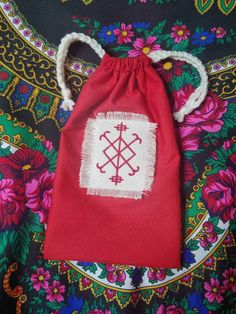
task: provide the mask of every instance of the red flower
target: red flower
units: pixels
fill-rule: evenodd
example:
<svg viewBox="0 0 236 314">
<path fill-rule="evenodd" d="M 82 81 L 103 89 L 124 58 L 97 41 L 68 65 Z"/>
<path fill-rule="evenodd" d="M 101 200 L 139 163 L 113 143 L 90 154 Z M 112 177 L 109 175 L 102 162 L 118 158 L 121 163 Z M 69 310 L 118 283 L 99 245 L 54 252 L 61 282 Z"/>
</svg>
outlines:
<svg viewBox="0 0 236 314">
<path fill-rule="evenodd" d="M 42 174 L 38 180 L 34 179 L 33 178 L 31 182 L 26 183 L 26 195 L 28 199 L 26 206 L 32 209 L 32 211 L 39 214 L 41 223 L 45 223 L 47 221 L 48 211 L 51 206 L 51 198 L 52 194 L 53 186 L 54 173 L 49 173 L 47 170 L 46 172 Z"/>
<path fill-rule="evenodd" d="M 0 182 L 0 229 L 3 230 L 6 228 L 10 227 L 13 225 L 18 225 L 26 210 L 25 202 L 24 189 L 23 187 L 15 183 L 13 180 L 9 179 L 2 179 Z"/>
<path fill-rule="evenodd" d="M 27 148 L 23 148 L 25 149 L 18 150 L 13 154 L 9 156 L 5 157 L 0 157 L 0 170 L 5 178 L 13 179 L 17 181 L 22 181 L 20 180 L 26 181 L 33 177 L 36 178 L 44 171 L 48 168 L 48 161 L 41 152 Z"/>
<path fill-rule="evenodd" d="M 182 150 L 187 151 L 189 150 L 194 151 L 198 150 L 200 140 L 199 133 L 194 127 L 185 126 L 178 128 L 178 132 L 180 137 L 180 145 L 181 143 Z"/>
<path fill-rule="evenodd" d="M 8 72 L 7 71 L 3 71 L 1 72 L 0 73 L 0 80 L 7 80 L 9 76 Z"/>
<path fill-rule="evenodd" d="M 40 99 L 41 102 L 44 103 L 48 103 L 50 101 L 50 97 L 47 95 L 42 95 Z"/>
<path fill-rule="evenodd" d="M 220 170 L 217 174 L 213 174 L 208 177 L 206 184 L 203 188 L 203 199 L 207 206 L 209 211 L 212 216 L 220 216 L 224 223 L 232 219 L 233 221 L 236 210 L 235 202 L 236 192 L 236 177 L 234 173 L 227 169 L 228 170 Z"/>
<path fill-rule="evenodd" d="M 167 82 L 171 81 L 172 77 L 175 76 L 181 76 L 182 74 L 182 70 L 181 66 L 185 63 L 181 61 L 175 61 L 171 59 L 167 59 L 164 61 L 159 62 L 157 66 L 156 67 L 158 73 L 159 71 L 160 76 Z"/>
<path fill-rule="evenodd" d="M 213 268 L 215 264 L 215 260 L 213 256 L 210 256 L 210 258 L 209 256 L 203 264 L 204 265 L 209 268 L 209 267 L 212 268 Z"/>
<path fill-rule="evenodd" d="M 126 26 L 123 22 L 121 25 L 121 29 L 116 29 L 112 32 L 117 36 L 118 36 L 118 41 L 117 39 L 118 44 L 120 44 L 127 43 L 132 41 L 131 39 L 134 35 L 133 31 L 131 31 L 132 27 L 132 25 L 130 24 Z"/>
<path fill-rule="evenodd" d="M 113 299 L 117 292 L 115 290 L 107 289 L 106 288 L 105 293 L 106 295 L 109 300 Z"/>
<path fill-rule="evenodd" d="M 179 109 L 185 105 L 187 100 L 188 100 L 190 96 L 194 91 L 195 90 L 191 84 L 187 84 L 189 85 L 184 85 L 180 90 L 172 92 L 172 96 L 174 101 L 174 112 L 179 111 Z"/>
<path fill-rule="evenodd" d="M 236 268 L 231 268 L 229 269 L 224 271 L 223 276 L 226 279 L 223 282 L 224 287 L 228 290 L 232 290 L 234 294 L 235 292 L 236 294 Z"/>
<path fill-rule="evenodd" d="M 29 87 L 26 85 L 22 85 L 19 90 L 20 90 L 21 93 L 26 94 L 29 92 Z"/>
<path fill-rule="evenodd" d="M 200 108 L 196 109 L 193 113 L 185 118 L 185 124 L 191 126 L 195 128 L 199 131 L 216 132 L 217 132 L 222 128 L 223 122 L 221 118 L 223 115 L 227 110 L 227 106 L 228 102 L 226 101 L 220 100 L 217 95 L 213 94 L 209 94 L 205 99 L 204 103 L 202 104 Z"/>
<path fill-rule="evenodd" d="M 174 38 L 175 43 L 179 43 L 183 40 L 189 39 L 188 38 L 189 34 L 190 36 L 190 32 L 186 27 L 186 25 L 176 25 L 172 27 L 173 32 L 170 35 L 171 38 Z"/>
</svg>

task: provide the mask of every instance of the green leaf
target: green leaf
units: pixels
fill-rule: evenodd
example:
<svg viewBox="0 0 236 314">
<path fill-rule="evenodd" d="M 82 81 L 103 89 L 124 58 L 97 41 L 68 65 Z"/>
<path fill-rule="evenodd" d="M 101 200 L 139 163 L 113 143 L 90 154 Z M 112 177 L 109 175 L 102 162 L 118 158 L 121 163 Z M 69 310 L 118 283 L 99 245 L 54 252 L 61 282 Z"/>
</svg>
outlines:
<svg viewBox="0 0 236 314">
<path fill-rule="evenodd" d="M 197 81 L 194 76 L 190 74 L 191 73 L 184 71 L 181 76 L 174 76 L 171 82 L 170 81 L 170 86 L 171 90 L 179 90 L 184 86 L 188 84 L 193 85 L 191 86 L 197 87 L 194 85 L 198 82 Z"/>
<path fill-rule="evenodd" d="M 65 306 L 67 305 L 64 303 L 50 302 L 46 302 L 46 304 L 50 309 L 57 310 L 61 309 L 64 305 Z"/>
<path fill-rule="evenodd" d="M 189 309 L 188 308 L 188 303 L 187 298 L 183 298 L 180 303 L 181 307 L 185 310 Z"/>
<path fill-rule="evenodd" d="M 3 275 L 6 271 L 8 267 L 9 262 L 8 257 L 4 256 L 0 258 L 0 274 Z M 1 275 L 0 277 L 1 279 Z"/>
<path fill-rule="evenodd" d="M 204 150 L 205 149 L 199 149 L 195 151 L 186 151 L 184 152 L 184 156 L 188 159 L 194 158 L 192 157 L 202 153 Z"/>
<path fill-rule="evenodd" d="M 199 249 L 198 242 L 197 240 L 190 239 L 188 243 L 187 244 L 187 245 L 191 251 L 195 251 Z"/>
<path fill-rule="evenodd" d="M 0 255 L 4 254 L 7 246 L 9 243 L 10 245 L 9 240 L 9 231 L 7 230 L 8 231 L 1 232 L 0 235 L 0 244 L 1 242 L 0 249 Z M 14 234 L 14 231 L 13 232 Z"/>
<path fill-rule="evenodd" d="M 206 50 L 206 47 L 197 47 L 199 48 L 195 48 L 190 51 L 192 55 L 194 55 L 195 56 L 200 54 Z"/>
<path fill-rule="evenodd" d="M 184 23 L 182 21 L 176 20 L 175 23 L 175 25 L 178 25 L 180 26 Z"/>
<path fill-rule="evenodd" d="M 103 279 L 107 277 L 108 271 L 104 269 L 103 269 L 101 273 L 98 277 L 102 279 Z"/>
<path fill-rule="evenodd" d="M 82 268 L 86 271 L 88 271 L 89 269 L 90 272 L 95 274 L 97 270 L 97 267 L 95 263 L 91 264 L 93 265 L 86 266 L 82 266 Z"/>
<path fill-rule="evenodd" d="M 208 309 L 214 311 L 218 310 L 223 306 L 215 302 L 211 303 L 208 302 L 206 305 Z"/>
<path fill-rule="evenodd" d="M 121 45 L 116 47 L 115 47 L 110 50 L 112 50 L 117 52 L 122 51 L 129 51 L 131 48 L 128 46 Z"/>
<path fill-rule="evenodd" d="M 204 30 L 203 27 L 196 27 L 195 31 L 198 33 L 202 32 Z"/>
<path fill-rule="evenodd" d="M 101 263 L 97 263 L 98 266 L 103 269 L 106 269 L 106 264 Z"/>
<path fill-rule="evenodd" d="M 174 39 L 173 38 L 169 38 L 166 42 L 166 44 L 167 48 L 171 47 L 174 43 Z"/>
<path fill-rule="evenodd" d="M 22 263 L 23 265 L 25 264 L 28 257 L 29 251 L 30 239 L 29 232 L 23 225 L 14 235 L 12 247 L 12 252 L 17 262 Z"/>
<path fill-rule="evenodd" d="M 0 156 L 1 157 L 10 156 L 8 155 L 12 154 L 10 148 L 11 150 L 11 146 L 3 147 L 1 145 L 2 145 L 2 141 L 0 141 Z"/>
<path fill-rule="evenodd" d="M 165 273 L 169 276 L 173 276 L 174 274 L 171 269 L 165 269 Z"/>
<path fill-rule="evenodd" d="M 166 24 L 166 20 L 164 20 L 160 22 L 155 26 L 153 28 L 149 33 L 148 31 L 148 36 L 157 36 L 157 38 L 159 34 L 161 34 Z"/>
<path fill-rule="evenodd" d="M 224 230 L 218 227 L 215 227 L 214 230 L 217 234 L 221 234 L 224 233 Z"/>
<path fill-rule="evenodd" d="M 33 232 L 44 233 L 44 226 L 41 222 L 40 224 L 40 218 L 38 214 L 32 212 L 28 212 L 28 213 L 24 222 L 23 225 L 29 232 Z"/>
<path fill-rule="evenodd" d="M 214 226 L 217 226 L 219 222 L 219 217 L 210 217 L 209 220 Z"/>
<path fill-rule="evenodd" d="M 172 49 L 176 51 L 183 51 L 187 50 L 187 48 L 189 45 L 189 40 L 182 40 L 181 42 L 177 44 L 173 44 Z"/>
<path fill-rule="evenodd" d="M 94 21 L 94 28 L 99 29 L 100 27 L 100 22 L 95 20 Z"/>
<path fill-rule="evenodd" d="M 230 232 L 231 231 L 236 230 L 236 221 L 231 221 L 233 222 L 230 222 L 229 227 Z"/>
</svg>

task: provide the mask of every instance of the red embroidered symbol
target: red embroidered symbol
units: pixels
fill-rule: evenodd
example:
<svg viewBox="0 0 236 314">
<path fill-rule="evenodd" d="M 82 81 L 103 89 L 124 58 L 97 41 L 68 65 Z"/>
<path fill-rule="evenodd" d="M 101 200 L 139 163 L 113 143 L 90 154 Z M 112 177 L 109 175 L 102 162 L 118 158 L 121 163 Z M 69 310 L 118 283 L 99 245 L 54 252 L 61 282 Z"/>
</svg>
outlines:
<svg viewBox="0 0 236 314">
<path fill-rule="evenodd" d="M 136 168 L 131 165 L 130 162 L 136 155 L 136 154 L 132 146 L 135 142 L 142 143 L 142 139 L 135 133 L 132 134 L 134 138 L 131 142 L 127 143 L 123 136 L 123 132 L 126 132 L 129 128 L 122 122 L 115 127 L 119 133 L 118 137 L 112 142 L 107 135 L 111 133 L 110 131 L 106 131 L 99 137 L 101 142 L 104 138 L 109 144 L 103 151 L 108 160 L 102 165 L 96 164 L 97 168 L 99 169 L 101 173 L 106 173 L 105 169 L 107 165 L 111 164 L 115 169 L 115 174 L 109 179 L 116 185 L 125 180 L 119 174 L 120 169 L 126 165 L 129 169 L 128 176 L 132 176 L 140 170 L 138 165 Z"/>
</svg>

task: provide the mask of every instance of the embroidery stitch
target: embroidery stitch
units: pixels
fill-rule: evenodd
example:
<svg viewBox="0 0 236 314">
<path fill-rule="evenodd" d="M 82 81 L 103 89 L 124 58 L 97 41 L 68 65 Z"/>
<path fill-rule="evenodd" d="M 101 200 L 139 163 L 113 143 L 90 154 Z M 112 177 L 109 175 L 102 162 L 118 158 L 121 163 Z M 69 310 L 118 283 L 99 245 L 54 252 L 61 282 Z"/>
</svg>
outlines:
<svg viewBox="0 0 236 314">
<path fill-rule="evenodd" d="M 135 170 L 129 162 L 132 158 L 133 159 L 136 155 L 135 151 L 131 148 L 131 145 L 137 141 L 141 144 L 142 143 L 142 139 L 135 133 L 131 134 L 136 138 L 134 140 L 129 143 L 128 143 L 124 140 L 122 136 L 122 132 L 126 132 L 129 128 L 122 122 L 121 123 L 114 127 L 115 128 L 120 132 L 119 135 L 115 141 L 111 142 L 107 135 L 107 134 L 111 133 L 109 131 L 105 131 L 100 137 L 100 142 L 104 137 L 110 145 L 106 147 L 103 151 L 103 152 L 108 159 L 109 160 L 102 165 L 100 166 L 97 162 L 97 167 L 100 171 L 101 173 L 105 173 L 107 172 L 103 169 L 110 163 L 112 163 L 116 171 L 116 174 L 110 178 L 109 179 L 117 185 L 117 184 L 122 182 L 124 179 L 120 176 L 119 175 L 119 171 L 123 166 L 127 165 L 130 169 L 132 172 L 127 174 L 129 174 L 129 176 L 132 176 L 140 170 L 139 165 Z M 127 150 L 131 151 L 131 155 L 127 160 L 122 153 L 126 151 Z M 114 149 L 116 154 L 113 156 L 109 156 L 108 150 L 112 147 Z M 118 148 L 117 149 L 116 144 L 118 144 Z M 123 158 L 123 164 L 122 162 L 121 158 L 122 160 Z M 124 145 L 123 147 L 121 146 Z M 120 162 L 121 159 L 121 164 Z"/>
<path fill-rule="evenodd" d="M 80 173 L 80 186 L 87 189 L 87 194 L 94 195 L 120 197 L 141 199 L 143 194 L 150 190 L 153 182 L 156 159 L 156 132 L 157 124 L 149 122 L 147 116 L 141 114 L 137 114 L 125 112 L 109 112 L 105 113 L 98 113 L 95 119 L 88 119 L 82 147 L 82 159 Z"/>
</svg>

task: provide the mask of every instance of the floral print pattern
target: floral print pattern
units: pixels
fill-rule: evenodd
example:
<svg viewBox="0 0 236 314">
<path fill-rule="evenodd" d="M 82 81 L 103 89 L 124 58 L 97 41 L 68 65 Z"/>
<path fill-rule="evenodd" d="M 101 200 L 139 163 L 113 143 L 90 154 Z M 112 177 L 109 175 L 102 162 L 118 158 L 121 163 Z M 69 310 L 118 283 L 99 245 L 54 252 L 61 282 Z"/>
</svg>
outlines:
<svg viewBox="0 0 236 314">
<path fill-rule="evenodd" d="M 213 174 L 208 177 L 206 184 L 203 189 L 203 197 L 205 202 L 208 207 L 209 211 L 212 216 L 220 216 L 220 217 L 224 223 L 230 220 L 233 220 L 236 212 L 235 201 L 234 196 L 236 192 L 236 177 L 234 173 L 227 169 L 228 170 L 220 170 L 217 174 Z"/>
<path fill-rule="evenodd" d="M 30 129 L 25 133 L 27 127 L 6 115 L 0 110 L 0 118 L 2 122 L 0 126 L 0 161 L 0 238 L 2 245 L 0 249 L 0 270 L 8 282 L 4 287 L 5 293 L 15 302 L 10 295 L 12 289 L 17 285 L 24 290 L 17 300 L 23 313 L 52 314 L 79 312 L 77 313 L 116 314 L 126 312 L 138 312 L 147 314 L 166 313 L 223 313 L 225 308 L 235 308 L 236 277 L 235 258 L 231 253 L 235 245 L 235 212 L 232 196 L 235 192 L 235 188 L 236 140 L 233 134 L 236 121 L 235 101 L 229 97 L 217 96 L 213 87 L 209 86 L 211 90 L 203 104 L 185 119 L 184 123 L 175 125 L 181 152 L 182 163 L 181 178 L 183 195 L 184 225 L 184 242 L 182 252 L 183 270 L 156 269 L 123 265 L 110 265 L 100 264 L 90 261 L 46 261 L 43 257 L 43 244 L 47 218 L 50 209 L 53 180 L 55 174 L 57 155 L 53 136 L 48 140 L 41 135 L 33 133 Z M 209 21 L 208 26 L 196 27 L 184 20 L 172 21 L 161 19 L 154 21 L 136 19 L 116 21 L 108 20 L 104 24 L 89 17 L 79 17 L 73 16 L 75 30 L 83 31 L 95 38 L 113 54 L 123 57 L 147 54 L 152 51 L 161 49 L 189 51 L 201 57 L 220 46 L 228 48 L 230 42 L 235 43 L 235 31 L 225 24 L 220 24 Z M 168 91 L 173 112 L 180 109 L 197 86 L 199 82 L 196 77 L 196 72 L 183 63 L 170 59 L 159 63 L 156 68 Z M 16 106 L 30 104 L 30 96 L 33 90 L 31 84 L 20 80 L 13 98 Z M 130 8 L 144 8 L 153 5 L 162 5 L 160 0 L 135 0 Z M 40 103 L 39 111 L 52 102 L 51 94 L 41 91 L 37 98 Z M 10 84 L 12 77 L 11 71 L 4 69 L 0 73 L 0 85 Z M 57 116 L 63 126 L 70 114 L 58 109 Z M 74 71 L 81 71 L 86 66 L 77 61 L 74 66 Z M 44 42 L 35 35 L 34 41 L 38 48 L 43 47 Z M 9 276 L 13 260 L 20 267 Z M 218 71 L 222 62 L 218 60 L 213 66 L 214 71 Z M 228 60 L 231 67 L 235 66 L 234 58 Z M 54 55 L 56 51 L 47 49 L 45 53 Z M 90 64 L 86 75 L 93 73 Z M 30 32 L 25 31 L 25 37 L 32 37 Z M 154 250 L 158 243 L 153 243 Z M 169 1 L 162 0 L 164 5 Z"/>
<path fill-rule="evenodd" d="M 73 16 L 73 22 L 82 30 L 89 35 L 97 38 L 100 43 L 111 46 L 111 50 L 115 53 L 119 53 L 119 56 L 124 57 L 128 56 L 133 57 L 137 56 L 143 53 L 147 55 L 151 52 L 162 49 L 173 50 L 187 50 L 195 55 L 202 53 L 210 44 L 223 45 L 236 40 L 236 30 L 232 29 L 227 30 L 221 26 L 214 25 L 208 29 L 197 27 L 193 29 L 183 22 L 178 20 L 172 25 L 170 30 L 166 32 L 166 28 L 167 20 L 160 21 L 156 25 L 143 21 L 139 21 L 128 24 L 124 22 L 115 22 L 114 24 L 101 26 L 101 22 L 97 21 L 92 22 L 90 18 L 84 17 L 81 19 L 76 16 Z"/>
<path fill-rule="evenodd" d="M 142 54 L 147 55 L 151 52 L 154 51 L 161 49 L 159 44 L 155 44 L 153 43 L 157 40 L 156 36 L 149 36 L 146 40 L 142 38 L 137 38 L 133 44 L 133 49 L 128 52 L 128 56 L 131 57 L 136 57 Z"/>
</svg>

